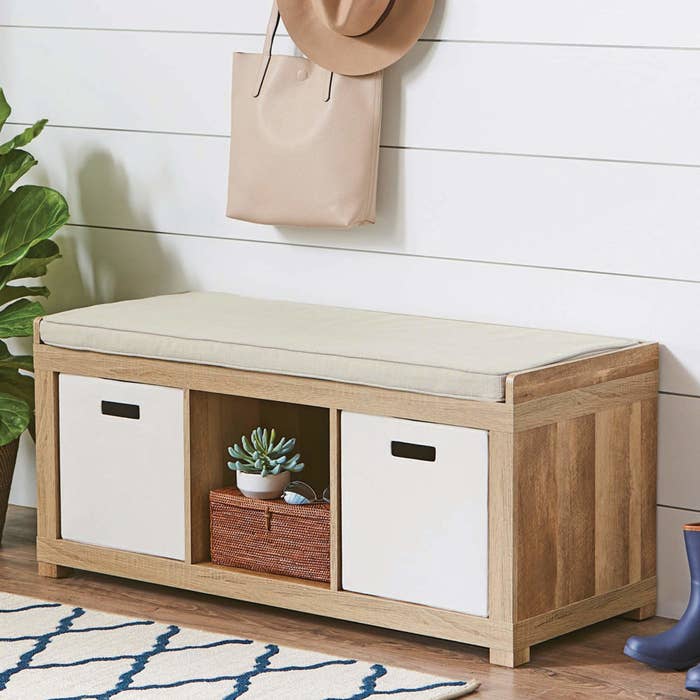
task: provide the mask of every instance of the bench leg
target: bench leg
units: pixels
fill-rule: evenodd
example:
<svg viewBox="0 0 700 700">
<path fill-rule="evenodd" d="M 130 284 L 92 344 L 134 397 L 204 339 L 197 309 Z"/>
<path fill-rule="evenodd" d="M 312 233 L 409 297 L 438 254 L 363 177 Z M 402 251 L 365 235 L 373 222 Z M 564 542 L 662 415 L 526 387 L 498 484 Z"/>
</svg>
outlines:
<svg viewBox="0 0 700 700">
<path fill-rule="evenodd" d="M 530 661 L 530 647 L 525 647 L 520 649 L 513 649 L 509 650 L 494 648 L 490 648 L 490 656 L 489 660 L 491 664 L 510 668 L 514 668 L 527 663 Z"/>
<path fill-rule="evenodd" d="M 56 579 L 68 577 L 73 573 L 73 569 L 59 565 L 42 562 L 38 562 L 38 572 L 39 576 Z"/>
<path fill-rule="evenodd" d="M 641 621 L 654 617 L 656 613 L 656 603 L 652 603 L 636 609 L 622 615 L 626 619 Z"/>
</svg>

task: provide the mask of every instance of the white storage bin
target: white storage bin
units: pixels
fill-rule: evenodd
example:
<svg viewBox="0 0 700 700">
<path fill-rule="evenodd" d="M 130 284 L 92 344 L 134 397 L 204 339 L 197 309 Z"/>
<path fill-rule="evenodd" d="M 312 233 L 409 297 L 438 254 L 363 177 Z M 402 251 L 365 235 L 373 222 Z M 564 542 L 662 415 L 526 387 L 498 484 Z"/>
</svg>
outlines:
<svg viewBox="0 0 700 700">
<path fill-rule="evenodd" d="M 185 547 L 184 418 L 184 392 L 178 389 L 61 374 L 59 378 L 59 417 L 61 528 L 61 538 L 89 544 L 183 560 Z"/>
<path fill-rule="evenodd" d="M 346 590 L 482 616 L 488 616 L 488 431 L 343 412 L 341 418 L 341 464 L 342 586 Z"/>
</svg>

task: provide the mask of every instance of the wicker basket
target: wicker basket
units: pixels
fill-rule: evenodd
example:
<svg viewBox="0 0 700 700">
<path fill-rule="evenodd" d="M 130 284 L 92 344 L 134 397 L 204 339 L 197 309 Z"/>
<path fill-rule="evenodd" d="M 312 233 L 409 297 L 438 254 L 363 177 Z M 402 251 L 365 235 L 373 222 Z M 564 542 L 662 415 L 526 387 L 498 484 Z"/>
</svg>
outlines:
<svg viewBox="0 0 700 700">
<path fill-rule="evenodd" d="M 267 501 L 246 498 L 235 487 L 210 491 L 210 509 L 211 559 L 214 564 L 325 582 L 330 582 L 330 509 L 326 503 L 300 506 L 289 505 L 280 499 Z"/>
</svg>

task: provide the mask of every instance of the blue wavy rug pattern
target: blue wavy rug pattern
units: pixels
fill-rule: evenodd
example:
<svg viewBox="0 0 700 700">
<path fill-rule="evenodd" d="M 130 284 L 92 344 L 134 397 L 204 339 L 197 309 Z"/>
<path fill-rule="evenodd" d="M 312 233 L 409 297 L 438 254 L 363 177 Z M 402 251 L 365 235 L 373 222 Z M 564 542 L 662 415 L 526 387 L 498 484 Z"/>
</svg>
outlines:
<svg viewBox="0 0 700 700">
<path fill-rule="evenodd" d="M 290 700 L 357 700 L 385 698 L 395 700 L 445 700 L 466 696 L 479 686 L 475 681 L 458 681 L 362 661 L 332 657 L 316 653 L 149 621 L 127 618 L 91 610 L 0 593 L 0 696 L 5 700 L 119 700 L 161 698 L 191 700 L 201 699 Z"/>
</svg>

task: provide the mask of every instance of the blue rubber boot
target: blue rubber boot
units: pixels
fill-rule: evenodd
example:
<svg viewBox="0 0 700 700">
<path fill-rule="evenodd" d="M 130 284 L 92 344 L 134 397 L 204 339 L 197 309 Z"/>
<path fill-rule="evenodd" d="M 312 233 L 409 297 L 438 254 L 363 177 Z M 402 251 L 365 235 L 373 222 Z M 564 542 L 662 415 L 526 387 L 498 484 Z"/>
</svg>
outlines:
<svg viewBox="0 0 700 700">
<path fill-rule="evenodd" d="M 693 691 L 700 694 L 700 664 L 690 669 L 687 674 L 686 679 L 686 690 Z"/>
<path fill-rule="evenodd" d="M 624 653 L 631 658 L 658 668 L 673 670 L 686 670 L 700 663 L 700 524 L 684 525 L 684 537 L 690 570 L 691 588 L 689 604 L 683 616 L 672 629 L 657 635 L 644 637 L 632 636 L 626 643 Z"/>
</svg>

